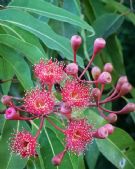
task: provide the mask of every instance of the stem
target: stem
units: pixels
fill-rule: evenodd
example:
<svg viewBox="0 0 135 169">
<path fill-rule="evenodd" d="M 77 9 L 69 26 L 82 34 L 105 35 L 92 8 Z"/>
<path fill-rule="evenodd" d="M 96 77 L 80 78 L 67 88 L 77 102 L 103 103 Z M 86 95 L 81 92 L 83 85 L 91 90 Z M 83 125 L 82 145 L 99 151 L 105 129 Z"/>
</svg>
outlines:
<svg viewBox="0 0 135 169">
<path fill-rule="evenodd" d="M 41 118 L 40 126 L 35 136 L 36 140 L 40 134 L 42 128 L 44 124 L 44 119 L 46 118 L 42 117 Z"/>
<path fill-rule="evenodd" d="M 113 111 L 106 109 L 105 108 L 100 106 L 100 110 L 101 109 L 106 112 L 111 113 L 115 113 L 116 114 L 121 113 L 121 109 L 120 111 Z"/>
<path fill-rule="evenodd" d="M 105 86 L 103 83 L 101 86 L 101 93 L 99 98 L 99 102 L 102 96 L 103 91 Z"/>
<path fill-rule="evenodd" d="M 85 73 L 93 61 L 95 57 L 95 54 L 93 54 L 87 66 L 86 67 L 83 71 L 79 78 L 80 80 L 82 77 Z"/>
<path fill-rule="evenodd" d="M 64 133 L 64 130 L 55 125 L 54 122 L 47 117 L 46 118 L 51 125 L 56 129 L 63 133 Z"/>
<path fill-rule="evenodd" d="M 51 94 L 52 89 L 52 85 L 48 85 L 48 90 Z"/>
<path fill-rule="evenodd" d="M 31 120 L 32 120 L 38 117 L 20 117 L 19 121 L 20 120 L 28 120 L 26 121 Z"/>
<path fill-rule="evenodd" d="M 74 63 L 76 63 L 76 51 L 73 51 L 74 59 Z"/>
<path fill-rule="evenodd" d="M 117 94 L 117 90 L 114 90 L 114 91 L 110 96 L 105 99 L 105 100 L 109 100 Z"/>
<path fill-rule="evenodd" d="M 98 82 L 97 81 L 93 81 L 81 80 L 78 76 L 77 79 L 80 83 L 81 82 L 91 84 L 97 84 Z"/>
<path fill-rule="evenodd" d="M 101 109 L 98 107 L 98 110 L 100 114 L 103 118 L 107 120 L 107 118 Z"/>
<path fill-rule="evenodd" d="M 20 111 L 21 111 L 25 112 L 26 111 L 22 109 L 17 106 L 14 105 L 14 108 Z"/>
</svg>

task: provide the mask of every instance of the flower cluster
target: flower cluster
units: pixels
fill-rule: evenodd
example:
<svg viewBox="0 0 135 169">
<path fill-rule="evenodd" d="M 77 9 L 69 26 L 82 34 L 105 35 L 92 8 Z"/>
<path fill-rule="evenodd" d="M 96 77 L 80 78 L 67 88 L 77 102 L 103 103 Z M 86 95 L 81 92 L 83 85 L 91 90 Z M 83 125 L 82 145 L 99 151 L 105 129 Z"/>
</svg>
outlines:
<svg viewBox="0 0 135 169">
<path fill-rule="evenodd" d="M 7 108 L 4 113 L 5 118 L 8 120 L 26 120 L 30 121 L 38 118 L 40 121 L 40 125 L 35 136 L 33 136 L 28 132 L 24 130 L 22 131 L 18 131 L 14 134 L 12 136 L 10 143 L 11 151 L 18 154 L 23 158 L 34 156 L 35 157 L 39 157 L 36 151 L 37 145 L 38 147 L 37 139 L 43 127 L 45 119 L 54 127 L 61 132 L 65 137 L 65 149 L 61 152 L 52 158 L 52 163 L 59 166 L 64 156 L 67 151 L 71 151 L 79 155 L 85 151 L 89 143 L 91 143 L 94 138 L 104 139 L 114 132 L 115 127 L 111 124 L 117 121 L 117 115 L 129 113 L 135 111 L 135 103 L 128 103 L 122 110 L 116 111 L 109 110 L 103 107 L 106 103 L 111 102 L 125 95 L 131 91 L 132 87 L 128 80 L 126 76 L 121 76 L 118 81 L 112 92 L 111 92 L 104 100 L 102 96 L 104 92 L 106 85 L 112 83 L 112 78 L 111 74 L 113 70 L 113 67 L 111 63 L 106 63 L 102 71 L 98 66 L 92 67 L 91 72 L 91 76 L 92 80 L 87 80 L 84 75 L 92 63 L 97 54 L 105 47 L 106 41 L 102 38 L 97 38 L 94 43 L 93 54 L 88 64 L 82 72 L 81 74 L 78 73 L 79 69 L 76 58 L 76 54 L 82 42 L 81 36 L 75 35 L 71 38 L 71 44 L 73 51 L 74 59 L 73 63 L 69 63 L 66 67 L 62 62 L 59 62 L 51 59 L 47 61 L 43 59 L 40 60 L 40 62 L 34 65 L 34 72 L 35 76 L 39 81 L 40 85 L 36 87 L 29 91 L 26 91 L 24 98 L 17 98 L 13 96 L 8 96 L 4 95 L 1 99 L 2 103 L 7 106 Z M 82 111 L 95 106 L 98 110 L 100 115 L 106 120 L 107 124 L 96 129 L 93 125 L 89 123 L 87 117 L 81 118 L 76 118 L 73 114 L 74 110 L 78 110 L 78 109 Z M 50 118 L 54 114 L 63 117 L 67 122 L 67 126 L 63 129 L 56 125 Z M 58 99 L 55 94 L 58 93 L 61 97 Z M 58 91 L 56 88 L 56 84 L 60 88 Z M 21 105 L 16 103 L 17 101 L 21 102 Z"/>
</svg>

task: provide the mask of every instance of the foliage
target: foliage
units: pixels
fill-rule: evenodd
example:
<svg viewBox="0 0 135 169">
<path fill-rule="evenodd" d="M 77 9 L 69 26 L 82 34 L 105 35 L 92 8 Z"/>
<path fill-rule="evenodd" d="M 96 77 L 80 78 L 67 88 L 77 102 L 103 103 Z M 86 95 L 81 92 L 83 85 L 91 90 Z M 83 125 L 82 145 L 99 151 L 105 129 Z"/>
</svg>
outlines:
<svg viewBox="0 0 135 169">
<path fill-rule="evenodd" d="M 122 45 L 118 33 L 123 23 L 127 20 L 132 23 L 134 29 L 135 23 L 135 14 L 130 11 L 129 7 L 114 0 L 106 1 L 108 0 L 85 0 L 81 1 L 77 0 L 70 1 L 66 0 L 62 1 L 58 0 L 51 1 L 47 0 L 14 0 L 5 7 L 1 5 L 0 16 L 0 79 L 3 80 L 13 79 L 13 80 L 0 84 L 0 91 L 2 95 L 7 94 L 19 97 L 23 96 L 24 91 L 29 89 L 37 84 L 36 80 L 33 78 L 32 67 L 33 64 L 38 62 L 41 57 L 47 59 L 51 57 L 63 60 L 68 63 L 73 60 L 72 50 L 70 46 L 70 37 L 75 34 L 80 34 L 83 38 L 83 46 L 79 50 L 77 58 L 77 63 L 79 61 L 80 69 L 87 65 L 93 50 L 92 45 L 94 41 L 97 37 L 102 37 L 106 39 L 107 45 L 105 49 L 94 59 L 94 64 L 102 68 L 106 62 L 110 62 L 114 65 L 113 80 L 113 84 L 114 86 L 119 76 L 125 74 L 125 67 L 123 59 Z M 117 128 L 115 133 L 106 140 L 95 140 L 94 143 L 89 146 L 84 159 L 71 153 L 67 154 L 61 166 L 57 167 L 57 168 L 74 169 L 96 169 L 101 168 L 98 163 L 101 163 L 102 168 L 135 169 L 135 141 L 134 143 L 135 133 L 133 127 L 135 127 L 135 114 L 133 113 L 130 115 L 126 115 L 119 120 L 115 125 L 124 129 Z M 32 158 L 23 160 L 11 153 L 8 149 L 7 139 L 8 139 L 13 131 L 13 129 L 26 128 L 34 134 L 39 123 L 36 119 L 32 125 L 22 122 L 6 121 L 3 116 L 0 116 L 0 169 L 51 169 L 55 168 L 50 162 L 53 155 L 57 154 L 63 147 L 63 138 L 61 134 L 47 123 L 45 124 L 44 129 L 39 139 L 39 142 L 41 146 L 38 151 L 39 153 L 39 158 L 37 159 Z M 105 122 L 100 116 L 96 114 L 96 110 L 93 109 L 84 111 L 91 122 L 95 123 L 95 127 L 98 127 Z M 134 87 L 127 99 L 120 100 L 116 103 L 108 105 L 114 109 L 120 109 L 120 105 L 134 100 L 135 96 L 135 90 Z M 6 109 L 1 103 L 0 108 L 1 112 Z M 60 124 L 58 120 L 55 117 L 53 120 Z M 87 77 L 88 80 L 90 78 L 89 73 Z M 105 156 L 104 160 L 102 162 L 103 156 Z M 107 88 L 110 89 L 111 85 Z"/>
</svg>

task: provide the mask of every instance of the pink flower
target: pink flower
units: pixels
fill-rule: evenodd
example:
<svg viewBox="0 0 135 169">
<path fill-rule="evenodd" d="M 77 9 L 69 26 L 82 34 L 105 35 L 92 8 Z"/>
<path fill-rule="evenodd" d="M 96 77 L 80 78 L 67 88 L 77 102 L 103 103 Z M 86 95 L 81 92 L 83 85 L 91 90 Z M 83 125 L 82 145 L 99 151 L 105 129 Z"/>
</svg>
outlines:
<svg viewBox="0 0 135 169">
<path fill-rule="evenodd" d="M 62 93 L 62 99 L 63 101 L 68 103 L 70 106 L 81 107 L 87 106 L 89 104 L 91 96 L 90 93 L 90 86 L 88 85 L 86 85 L 82 83 L 80 83 L 75 80 L 68 80 L 63 88 Z"/>
<path fill-rule="evenodd" d="M 11 139 L 11 144 L 10 142 L 11 150 L 14 154 L 15 153 L 19 154 L 22 158 L 26 158 L 31 156 L 35 156 L 36 158 L 37 154 L 36 151 L 36 147 L 38 144 L 36 142 L 35 136 L 34 138 L 29 132 L 25 131 L 20 131 L 22 132 L 17 132 L 17 133 L 12 135 L 14 136 Z"/>
<path fill-rule="evenodd" d="M 37 63 L 34 67 L 34 71 L 35 75 L 41 82 L 41 83 L 45 84 L 52 85 L 56 83 L 60 83 L 63 79 L 65 76 L 65 72 L 64 74 L 63 67 L 64 67 L 63 64 L 57 61 L 55 61 L 53 62 L 51 58 L 49 61 L 44 61 L 46 60 L 41 59 L 38 65 Z"/>
<path fill-rule="evenodd" d="M 45 90 L 41 90 L 38 88 L 32 90 L 27 92 L 24 99 L 24 106 L 27 112 L 28 112 L 35 115 L 39 115 L 39 116 L 44 114 L 48 114 L 52 111 L 54 106 L 54 102 L 53 98 L 50 94 L 50 93 Z"/>
<path fill-rule="evenodd" d="M 88 143 L 89 144 L 92 140 L 93 139 L 92 137 L 91 130 L 92 132 L 92 127 L 91 125 L 87 123 L 86 119 L 83 119 L 79 120 L 74 120 L 70 121 L 70 122 L 66 130 L 65 129 L 66 140 L 66 144 L 67 150 L 70 150 L 78 154 L 83 153 L 85 149 Z"/>
</svg>

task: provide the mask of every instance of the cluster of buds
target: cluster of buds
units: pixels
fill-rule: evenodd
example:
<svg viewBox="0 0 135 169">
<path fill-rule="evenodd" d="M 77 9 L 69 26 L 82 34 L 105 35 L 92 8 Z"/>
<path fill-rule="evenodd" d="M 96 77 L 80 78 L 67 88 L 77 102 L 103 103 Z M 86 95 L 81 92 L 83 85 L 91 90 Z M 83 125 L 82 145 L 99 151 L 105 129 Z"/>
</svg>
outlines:
<svg viewBox="0 0 135 169">
<path fill-rule="evenodd" d="M 39 85 L 33 89 L 26 92 L 24 98 L 19 98 L 12 96 L 4 96 L 0 99 L 2 103 L 7 106 L 7 108 L 4 115 L 7 120 L 25 120 L 30 121 L 38 118 L 40 121 L 40 125 L 35 136 L 31 136 L 33 135 L 27 131 L 20 131 L 14 134 L 13 134 L 10 145 L 11 147 L 11 151 L 18 154 L 24 158 L 33 156 L 38 157 L 36 150 L 37 144 L 38 146 L 37 139 L 39 136 L 45 121 L 46 120 L 56 129 L 60 131 L 65 137 L 65 149 L 59 154 L 52 158 L 52 163 L 59 166 L 64 156 L 67 151 L 71 151 L 77 154 L 80 154 L 84 152 L 88 144 L 91 143 L 94 138 L 100 139 L 104 139 L 114 132 L 115 127 L 111 123 L 116 122 L 118 114 L 126 114 L 135 111 L 135 103 L 128 103 L 122 110 L 116 111 L 112 111 L 104 108 L 105 103 L 111 102 L 125 95 L 131 91 L 132 87 L 128 80 L 126 76 L 120 77 L 114 89 L 109 96 L 102 100 L 102 96 L 106 85 L 112 83 L 112 78 L 111 74 L 113 70 L 113 67 L 111 63 L 105 63 L 103 70 L 96 66 L 92 67 L 91 74 L 93 80 L 89 81 L 85 79 L 81 80 L 83 76 L 91 65 L 93 61 L 96 56 L 106 45 L 106 41 L 102 38 L 97 38 L 94 43 L 93 54 L 88 64 L 85 68 L 80 75 L 78 74 L 79 66 L 77 63 L 76 56 L 78 50 L 82 42 L 81 36 L 75 35 L 71 37 L 71 44 L 73 52 L 74 57 L 74 61 L 65 66 L 63 62 L 59 62 L 51 59 L 47 61 L 43 59 L 40 60 L 40 62 L 34 65 L 34 72 L 35 76 L 39 81 Z M 98 109 L 99 113 L 107 122 L 107 124 L 96 129 L 90 124 L 86 118 L 76 118 L 73 115 L 74 110 L 78 110 L 78 109 L 82 111 L 91 107 L 95 107 Z M 63 117 L 67 122 L 67 128 L 61 128 L 52 121 L 50 117 L 54 115 L 54 114 Z M 55 96 L 57 92 L 61 96 L 59 99 Z M 17 101 L 22 104 L 16 105 Z M 55 87 L 57 85 L 59 89 Z M 28 115 L 27 117 L 26 112 Z"/>
</svg>

